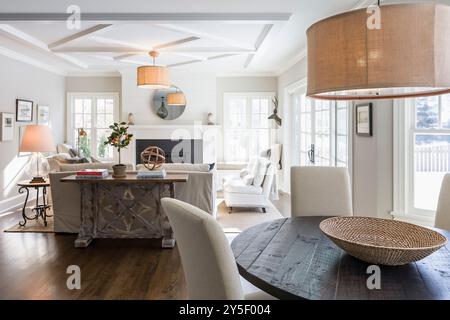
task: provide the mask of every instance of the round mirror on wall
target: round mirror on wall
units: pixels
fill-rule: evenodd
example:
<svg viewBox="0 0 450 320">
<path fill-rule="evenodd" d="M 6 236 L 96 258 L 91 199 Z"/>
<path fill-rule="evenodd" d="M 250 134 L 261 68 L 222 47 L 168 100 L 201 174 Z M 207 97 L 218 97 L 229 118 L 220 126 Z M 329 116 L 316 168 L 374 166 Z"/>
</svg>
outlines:
<svg viewBox="0 0 450 320">
<path fill-rule="evenodd" d="M 166 120 L 173 120 L 178 118 L 184 113 L 186 106 L 186 99 L 185 95 L 177 86 L 172 86 L 167 89 L 159 89 L 154 92 L 153 101 L 153 109 L 156 115 L 160 118 Z"/>
</svg>

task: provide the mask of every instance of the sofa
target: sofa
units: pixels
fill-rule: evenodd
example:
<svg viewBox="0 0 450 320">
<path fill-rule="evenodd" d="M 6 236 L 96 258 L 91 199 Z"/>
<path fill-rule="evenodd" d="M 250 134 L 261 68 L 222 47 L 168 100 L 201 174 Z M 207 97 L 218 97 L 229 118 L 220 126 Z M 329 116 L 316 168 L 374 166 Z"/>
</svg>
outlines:
<svg viewBox="0 0 450 320">
<path fill-rule="evenodd" d="M 266 207 L 268 207 L 270 203 L 269 199 L 275 182 L 276 169 L 276 165 L 268 159 L 263 157 L 258 157 L 250 161 L 247 167 L 241 171 L 240 176 L 231 176 L 224 179 L 223 189 L 224 199 L 230 213 L 232 213 L 233 208 L 261 208 L 264 213 L 266 212 Z"/>
<path fill-rule="evenodd" d="M 80 189 L 78 185 L 73 183 L 62 183 L 60 179 L 76 173 L 76 171 L 84 169 L 102 168 L 111 169 L 111 164 L 103 164 L 92 163 L 88 164 L 66 164 L 60 165 L 60 171 L 49 173 L 54 219 L 54 231 L 58 233 L 78 233 L 80 226 Z M 215 172 L 209 170 L 209 165 L 191 165 L 183 164 L 178 166 L 167 164 L 162 167 L 168 172 L 181 172 L 189 174 L 189 178 L 187 183 L 183 183 L 175 184 L 175 198 L 200 208 L 216 218 L 216 201 Z M 137 170 L 144 170 L 143 166 L 137 166 Z"/>
</svg>

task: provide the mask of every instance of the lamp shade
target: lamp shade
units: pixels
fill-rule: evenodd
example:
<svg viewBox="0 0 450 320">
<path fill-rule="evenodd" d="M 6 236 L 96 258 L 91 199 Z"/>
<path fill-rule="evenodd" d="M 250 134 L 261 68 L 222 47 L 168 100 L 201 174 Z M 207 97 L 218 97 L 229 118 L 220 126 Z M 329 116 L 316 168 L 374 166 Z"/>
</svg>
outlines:
<svg viewBox="0 0 450 320">
<path fill-rule="evenodd" d="M 170 87 L 168 72 L 167 67 L 161 66 L 142 66 L 137 68 L 137 86 L 143 88 L 161 89 Z"/>
<path fill-rule="evenodd" d="M 172 93 L 168 93 L 167 96 L 167 104 L 170 105 L 178 106 L 182 106 L 186 105 L 186 100 L 185 96 L 183 92 L 174 92 Z"/>
<path fill-rule="evenodd" d="M 52 134 L 50 129 L 48 126 L 38 125 L 28 125 L 25 129 L 20 148 L 20 152 L 52 152 L 56 150 Z"/>
<path fill-rule="evenodd" d="M 380 7 L 381 29 L 369 29 L 367 21 L 370 16 L 365 9 L 353 11 L 334 16 L 318 22 L 310 27 L 307 32 L 308 44 L 308 96 L 313 98 L 331 100 L 386 99 L 436 95 L 450 92 L 450 6 L 433 3 L 420 3 L 418 4 L 405 4 L 385 5 Z"/>
</svg>

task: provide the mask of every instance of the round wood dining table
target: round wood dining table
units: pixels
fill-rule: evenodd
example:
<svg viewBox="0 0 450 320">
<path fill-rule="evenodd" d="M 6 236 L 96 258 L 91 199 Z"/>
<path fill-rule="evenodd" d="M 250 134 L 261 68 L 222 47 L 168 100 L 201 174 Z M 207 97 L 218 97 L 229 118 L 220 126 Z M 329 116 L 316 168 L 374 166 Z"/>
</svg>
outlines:
<svg viewBox="0 0 450 320">
<path fill-rule="evenodd" d="M 279 299 L 300 299 L 323 300 L 337 299 L 386 300 L 450 300 L 450 248 L 449 244 L 425 259 L 408 265 L 394 267 L 380 266 L 380 289 L 369 289 L 368 283 L 373 284 L 373 278 L 369 279 L 374 273 L 369 269 L 370 265 L 347 254 L 338 247 L 321 232 L 318 224 L 327 217 L 301 217 L 277 220 L 252 227 L 242 233 L 234 239 L 231 245 L 241 276 L 260 289 Z M 450 231 L 434 229 L 449 239 Z"/>
</svg>

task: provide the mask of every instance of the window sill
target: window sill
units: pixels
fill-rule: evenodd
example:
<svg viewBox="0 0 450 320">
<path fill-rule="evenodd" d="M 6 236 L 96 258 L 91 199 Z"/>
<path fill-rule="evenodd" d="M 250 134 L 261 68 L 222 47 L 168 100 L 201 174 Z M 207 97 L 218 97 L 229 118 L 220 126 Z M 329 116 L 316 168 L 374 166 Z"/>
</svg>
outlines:
<svg viewBox="0 0 450 320">
<path fill-rule="evenodd" d="M 248 164 L 246 163 L 226 163 L 222 162 L 217 164 L 217 170 L 241 170 L 247 167 Z"/>
<path fill-rule="evenodd" d="M 434 227 L 434 215 L 419 214 L 399 212 L 391 212 L 391 214 L 395 220 L 406 222 L 419 225 L 430 227 Z"/>
</svg>

